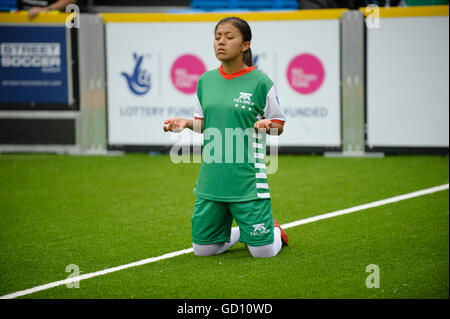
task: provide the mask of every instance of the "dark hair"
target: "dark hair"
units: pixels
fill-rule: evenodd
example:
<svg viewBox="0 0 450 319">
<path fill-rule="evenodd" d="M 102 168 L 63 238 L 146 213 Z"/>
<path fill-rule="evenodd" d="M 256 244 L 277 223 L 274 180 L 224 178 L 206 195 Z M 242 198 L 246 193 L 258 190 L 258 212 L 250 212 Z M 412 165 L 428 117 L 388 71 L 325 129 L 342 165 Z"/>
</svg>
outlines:
<svg viewBox="0 0 450 319">
<path fill-rule="evenodd" d="M 217 28 L 220 24 L 225 23 L 233 23 L 231 24 L 238 28 L 243 38 L 243 42 L 250 41 L 251 41 L 252 36 L 250 27 L 246 21 L 240 18 L 236 17 L 232 16 L 234 17 L 228 17 L 223 19 L 218 22 L 215 28 L 215 33 L 217 30 Z M 243 60 L 245 64 L 249 66 L 253 66 L 253 59 L 251 49 L 249 48 L 248 50 L 243 53 Z"/>
</svg>

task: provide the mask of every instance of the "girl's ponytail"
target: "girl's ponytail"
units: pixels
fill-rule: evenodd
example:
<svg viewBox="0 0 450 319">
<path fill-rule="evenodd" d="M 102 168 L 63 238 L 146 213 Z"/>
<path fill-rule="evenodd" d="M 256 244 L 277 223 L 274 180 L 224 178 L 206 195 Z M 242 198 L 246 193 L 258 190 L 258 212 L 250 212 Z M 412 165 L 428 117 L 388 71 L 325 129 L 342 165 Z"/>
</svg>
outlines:
<svg viewBox="0 0 450 319">
<path fill-rule="evenodd" d="M 244 63 L 248 66 L 253 66 L 253 59 L 251 49 L 250 47 L 248 50 L 243 53 L 243 59 Z"/>
</svg>

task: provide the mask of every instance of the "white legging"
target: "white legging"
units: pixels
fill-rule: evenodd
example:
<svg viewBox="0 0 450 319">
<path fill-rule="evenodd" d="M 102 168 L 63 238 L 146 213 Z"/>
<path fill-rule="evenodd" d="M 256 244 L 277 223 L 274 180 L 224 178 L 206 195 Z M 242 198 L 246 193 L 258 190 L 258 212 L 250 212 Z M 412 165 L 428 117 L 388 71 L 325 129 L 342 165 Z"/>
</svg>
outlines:
<svg viewBox="0 0 450 319">
<path fill-rule="evenodd" d="M 200 245 L 193 243 L 194 254 L 200 256 L 210 256 L 220 254 L 238 242 L 240 234 L 238 227 L 233 227 L 231 235 L 230 242 L 219 243 L 203 245 Z M 280 250 L 282 246 L 280 232 L 279 228 L 275 227 L 274 230 L 274 242 L 271 244 L 259 246 L 248 246 L 248 248 L 253 257 L 259 258 L 266 257 L 273 257 L 277 255 Z"/>
</svg>

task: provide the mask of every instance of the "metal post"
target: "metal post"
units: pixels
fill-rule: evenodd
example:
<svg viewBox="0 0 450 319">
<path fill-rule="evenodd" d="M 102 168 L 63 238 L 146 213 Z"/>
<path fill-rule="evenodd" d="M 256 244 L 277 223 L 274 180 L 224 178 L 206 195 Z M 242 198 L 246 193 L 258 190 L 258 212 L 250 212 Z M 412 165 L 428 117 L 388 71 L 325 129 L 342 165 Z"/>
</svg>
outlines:
<svg viewBox="0 0 450 319">
<path fill-rule="evenodd" d="M 340 157 L 344 156 L 355 157 L 364 156 L 379 157 L 384 155 L 381 153 L 365 153 L 365 47 L 364 49 L 365 38 L 364 17 L 361 11 L 357 10 L 350 10 L 342 13 L 341 24 L 341 70 L 342 114 L 342 153 L 334 153 L 330 152 L 323 154 L 328 157 Z"/>
<path fill-rule="evenodd" d="M 80 115 L 77 121 L 77 143 L 80 147 L 81 153 L 88 154 L 105 154 L 107 141 L 106 113 L 105 66 L 104 30 L 102 18 L 95 14 L 81 14 L 80 19 L 80 25 L 78 37 L 79 73 L 80 97 Z"/>
</svg>

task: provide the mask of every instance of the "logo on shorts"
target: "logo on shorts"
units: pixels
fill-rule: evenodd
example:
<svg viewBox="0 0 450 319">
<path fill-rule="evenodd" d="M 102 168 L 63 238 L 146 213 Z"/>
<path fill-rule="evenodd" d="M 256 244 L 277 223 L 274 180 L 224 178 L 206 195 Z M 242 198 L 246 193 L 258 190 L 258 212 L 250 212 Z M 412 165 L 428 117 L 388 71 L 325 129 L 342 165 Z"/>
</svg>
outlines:
<svg viewBox="0 0 450 319">
<path fill-rule="evenodd" d="M 249 233 L 253 236 L 257 236 L 268 233 L 271 231 L 267 229 L 266 229 L 263 222 L 259 224 L 255 224 L 251 226 L 254 228 L 253 232 L 251 232 Z"/>
</svg>

